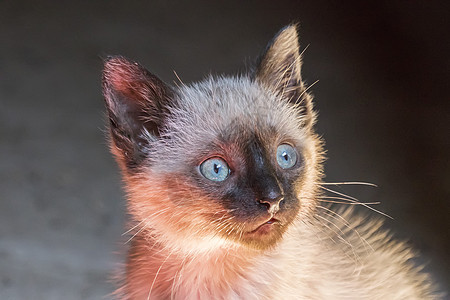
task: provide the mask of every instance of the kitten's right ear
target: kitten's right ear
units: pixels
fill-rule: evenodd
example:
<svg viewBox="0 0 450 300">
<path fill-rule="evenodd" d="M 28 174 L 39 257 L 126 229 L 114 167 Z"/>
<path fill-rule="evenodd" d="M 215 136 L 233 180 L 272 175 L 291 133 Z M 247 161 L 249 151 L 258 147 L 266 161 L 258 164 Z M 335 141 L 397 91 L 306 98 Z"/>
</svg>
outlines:
<svg viewBox="0 0 450 300">
<path fill-rule="evenodd" d="M 103 87 L 103 93 L 108 112 L 110 129 L 113 145 L 113 152 L 119 159 L 123 160 L 127 167 L 134 167 L 140 164 L 146 156 L 147 147 L 149 140 L 158 138 L 160 134 L 160 129 L 167 114 L 167 107 L 173 98 L 173 93 L 171 89 L 159 79 L 137 63 L 131 62 L 120 56 L 110 57 L 105 60 L 102 83 Z"/>
<path fill-rule="evenodd" d="M 306 128 L 311 128 L 315 120 L 315 114 L 313 110 L 312 98 L 308 93 L 301 76 L 301 55 L 299 52 L 297 25 L 293 24 L 285 27 L 279 32 L 269 44 L 265 52 L 260 58 L 256 68 L 254 76 L 261 83 L 268 88 L 275 92 L 284 99 L 294 104 L 299 110 L 303 118 L 303 123 Z"/>
</svg>

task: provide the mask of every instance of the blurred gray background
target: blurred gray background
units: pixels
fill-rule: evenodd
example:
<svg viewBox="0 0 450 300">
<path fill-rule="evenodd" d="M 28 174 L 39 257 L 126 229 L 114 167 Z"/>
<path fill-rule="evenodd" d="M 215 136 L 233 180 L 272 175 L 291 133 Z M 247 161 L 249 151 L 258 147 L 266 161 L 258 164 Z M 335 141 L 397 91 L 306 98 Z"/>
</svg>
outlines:
<svg viewBox="0 0 450 300">
<path fill-rule="evenodd" d="M 450 7 L 448 1 L 224 1 L 220 2 L 202 1 L 0 1 L 0 299 L 109 299 L 114 288 L 108 279 L 113 269 L 123 260 L 125 205 L 118 171 L 108 151 L 104 135 L 105 122 L 100 83 L 103 56 L 121 54 L 140 62 L 168 83 L 175 81 L 174 69 L 185 83 L 200 79 L 209 72 L 232 74 L 246 69 L 280 28 L 293 21 L 299 21 L 302 49 L 309 45 L 304 57 L 303 75 L 308 84 L 320 80 L 312 89 L 320 116 L 316 127 L 326 140 L 329 159 L 326 164 L 327 181 L 366 181 L 378 184 L 379 188 L 361 187 L 338 188 L 364 201 L 383 201 L 377 208 L 393 216 L 395 220 L 387 220 L 387 227 L 393 228 L 398 238 L 406 239 L 420 251 L 427 268 L 446 290 L 450 285 L 450 133 L 450 36 Z"/>
</svg>

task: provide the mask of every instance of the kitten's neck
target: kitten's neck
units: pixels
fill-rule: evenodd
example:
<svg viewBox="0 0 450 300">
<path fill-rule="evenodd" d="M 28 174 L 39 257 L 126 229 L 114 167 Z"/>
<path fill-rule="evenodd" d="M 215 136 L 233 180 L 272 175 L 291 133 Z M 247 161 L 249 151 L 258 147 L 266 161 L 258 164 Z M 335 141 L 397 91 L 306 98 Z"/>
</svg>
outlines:
<svg viewBox="0 0 450 300">
<path fill-rule="evenodd" d="M 130 257 L 127 270 L 128 274 L 125 289 L 128 294 L 131 290 L 134 296 L 130 299 L 147 299 L 148 295 L 157 299 L 162 298 L 169 298 L 171 294 L 180 299 L 202 298 L 210 298 L 213 294 L 215 299 L 229 299 L 233 294 L 242 295 L 257 290 L 264 289 L 263 282 L 256 287 L 254 278 L 249 278 L 251 273 L 253 277 L 255 272 L 249 272 L 261 259 L 262 252 L 241 248 L 219 248 L 213 251 L 202 253 L 181 254 L 179 251 L 167 249 L 156 241 L 148 238 L 136 237 L 130 252 Z"/>
</svg>

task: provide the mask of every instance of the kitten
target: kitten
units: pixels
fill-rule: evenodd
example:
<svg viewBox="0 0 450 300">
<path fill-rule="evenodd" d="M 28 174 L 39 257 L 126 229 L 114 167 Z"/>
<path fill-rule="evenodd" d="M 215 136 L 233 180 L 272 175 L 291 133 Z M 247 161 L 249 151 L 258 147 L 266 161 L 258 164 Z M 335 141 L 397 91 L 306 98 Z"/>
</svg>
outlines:
<svg viewBox="0 0 450 300">
<path fill-rule="evenodd" d="M 391 240 L 389 234 L 380 230 L 381 222 L 366 220 L 348 210 L 334 212 L 321 205 L 323 145 L 313 128 L 316 118 L 311 98 L 301 78 L 301 58 L 296 27 L 291 25 L 279 32 L 268 46 L 254 70 L 248 76 L 208 78 L 198 83 L 176 87 L 169 86 L 138 64 L 121 57 L 111 57 L 106 60 L 103 76 L 103 90 L 110 122 L 111 149 L 122 172 L 128 197 L 128 207 L 133 223 L 131 245 L 122 287 L 116 293 L 124 299 L 425 299 L 437 297 L 429 277 L 412 264 L 413 253 L 404 244 Z"/>
</svg>

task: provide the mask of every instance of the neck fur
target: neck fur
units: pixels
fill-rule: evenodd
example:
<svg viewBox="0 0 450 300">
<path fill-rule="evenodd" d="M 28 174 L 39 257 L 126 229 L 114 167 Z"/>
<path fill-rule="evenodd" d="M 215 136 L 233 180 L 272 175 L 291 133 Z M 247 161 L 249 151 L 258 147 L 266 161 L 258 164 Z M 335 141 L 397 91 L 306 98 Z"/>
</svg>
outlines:
<svg viewBox="0 0 450 300">
<path fill-rule="evenodd" d="M 214 297 L 216 299 L 228 299 L 237 295 L 241 297 L 249 293 L 254 296 L 255 291 L 264 291 L 266 284 L 265 279 L 259 280 L 255 277 L 265 278 L 263 274 L 255 272 L 262 260 L 262 256 L 267 256 L 274 253 L 276 249 L 263 252 L 246 249 L 242 247 L 222 247 L 203 253 L 181 253 L 173 249 L 167 249 L 152 238 L 144 237 L 135 237 L 130 253 L 127 270 L 128 274 L 126 282 L 122 292 L 128 295 L 130 299 L 163 299 L 167 298 L 188 299 L 201 299 Z"/>
</svg>

